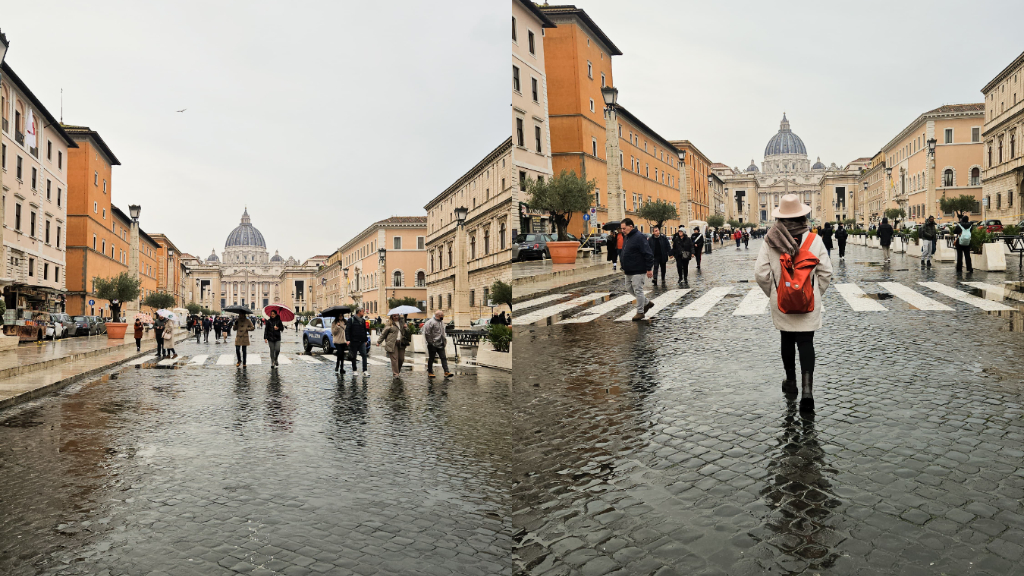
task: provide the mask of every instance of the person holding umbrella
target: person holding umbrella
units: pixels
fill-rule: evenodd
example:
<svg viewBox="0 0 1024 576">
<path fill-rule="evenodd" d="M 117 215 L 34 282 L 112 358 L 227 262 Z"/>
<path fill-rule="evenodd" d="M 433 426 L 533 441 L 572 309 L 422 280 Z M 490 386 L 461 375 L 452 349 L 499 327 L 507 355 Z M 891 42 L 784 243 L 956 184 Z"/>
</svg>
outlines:
<svg viewBox="0 0 1024 576">
<path fill-rule="evenodd" d="M 389 315 L 388 323 L 379 336 L 377 344 L 378 348 L 384 342 L 386 352 L 391 362 L 393 376 L 396 378 L 400 377 L 400 372 L 404 362 L 405 353 L 405 349 L 411 339 L 409 335 L 408 328 L 402 317 L 399 313 L 394 313 Z"/>
<path fill-rule="evenodd" d="M 174 321 L 167 321 L 165 324 L 162 336 L 164 344 L 164 355 L 169 358 L 177 358 L 176 350 L 174 348 L 174 335 L 175 337 Z"/>
<path fill-rule="evenodd" d="M 236 367 L 241 366 L 246 366 L 247 354 L 247 348 L 250 344 L 249 332 L 253 331 L 255 328 L 252 322 L 246 313 L 241 313 L 235 323 L 235 327 L 236 335 L 235 339 L 236 357 Z"/>
<path fill-rule="evenodd" d="M 156 321 L 154 321 L 154 334 L 156 341 L 157 350 L 156 351 L 158 358 L 163 358 L 165 354 L 164 347 L 163 336 L 165 324 L 165 320 L 158 310 Z"/>
<path fill-rule="evenodd" d="M 343 314 L 339 314 L 332 323 L 331 327 L 333 343 L 335 348 L 336 360 L 335 371 L 340 373 L 343 377 L 344 373 L 344 359 L 347 352 L 348 342 L 346 339 L 346 322 Z"/>
<path fill-rule="evenodd" d="M 281 343 L 281 335 L 284 328 L 283 324 L 277 309 L 271 308 L 268 312 L 269 317 L 265 324 L 264 335 L 264 341 L 268 344 L 270 351 L 271 368 L 278 368 L 278 358 L 280 353 Z"/>
<path fill-rule="evenodd" d="M 365 312 L 362 308 L 359 308 L 346 324 L 345 337 L 349 347 L 349 357 L 354 375 L 358 375 L 357 364 L 357 354 L 362 356 L 362 366 L 363 376 L 368 376 L 367 359 L 367 346 L 369 342 L 369 332 L 364 320 Z"/>
</svg>

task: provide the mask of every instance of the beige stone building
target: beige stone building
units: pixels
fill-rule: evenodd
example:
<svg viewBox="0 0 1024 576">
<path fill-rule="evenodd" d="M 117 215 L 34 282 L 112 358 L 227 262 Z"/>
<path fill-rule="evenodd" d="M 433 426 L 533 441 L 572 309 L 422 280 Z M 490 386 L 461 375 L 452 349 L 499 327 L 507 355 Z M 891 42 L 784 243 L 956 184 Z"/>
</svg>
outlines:
<svg viewBox="0 0 1024 576">
<path fill-rule="evenodd" d="M 368 315 L 383 317 L 389 309 L 388 299 L 414 297 L 419 309 L 426 311 L 427 279 L 427 216 L 395 216 L 373 223 L 326 258 L 323 263 L 324 268 L 317 272 L 318 283 L 325 287 L 322 298 L 325 303 L 333 302 L 365 309 Z M 425 313 L 409 316 L 415 318 L 425 317 Z"/>
<path fill-rule="evenodd" d="M 490 315 L 489 299 L 491 286 L 498 278 L 510 283 L 512 228 L 516 215 L 512 183 L 513 159 L 513 142 L 510 137 L 492 151 L 475 166 L 425 206 L 427 213 L 427 305 L 431 310 L 442 309 L 452 319 L 457 309 L 468 313 L 469 321 Z M 461 247 L 463 258 L 459 258 L 457 207 L 469 210 L 464 225 L 464 241 Z M 466 275 L 466 289 L 460 293 L 456 289 L 456 276 L 460 271 Z"/>
<path fill-rule="evenodd" d="M 886 208 L 888 184 L 885 169 L 885 155 L 879 151 L 871 160 L 860 176 L 857 189 L 858 199 L 854 217 L 860 226 L 865 227 L 880 221 Z"/>
<path fill-rule="evenodd" d="M 1024 53 L 1022 53 L 983 88 L 985 113 L 983 131 L 984 147 L 984 168 L 982 190 L 985 218 L 1001 219 L 1004 225 L 1016 224 L 1024 219 L 1024 155 L 1021 150 L 1024 133 Z"/>
</svg>

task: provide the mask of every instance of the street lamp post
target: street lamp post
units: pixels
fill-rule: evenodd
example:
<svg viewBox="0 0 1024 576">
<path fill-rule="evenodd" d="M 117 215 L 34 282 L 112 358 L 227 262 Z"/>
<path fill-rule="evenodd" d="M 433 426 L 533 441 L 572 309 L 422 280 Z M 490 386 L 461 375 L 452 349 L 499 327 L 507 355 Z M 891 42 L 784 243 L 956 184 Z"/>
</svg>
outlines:
<svg viewBox="0 0 1024 576">
<path fill-rule="evenodd" d="M 689 222 L 693 220 L 692 213 L 692 204 L 690 200 L 688 186 L 688 176 L 685 161 L 687 150 L 680 150 L 678 158 L 679 162 L 679 173 L 680 171 L 679 185 L 680 199 L 686 210 L 680 213 L 681 218 L 685 214 L 687 227 L 689 226 Z"/>
<path fill-rule="evenodd" d="M 379 265 L 378 272 L 379 276 L 378 289 L 378 308 L 377 313 L 379 314 L 382 307 L 386 313 L 387 310 L 386 287 L 387 276 L 386 263 L 386 248 L 382 246 L 378 251 L 379 259 Z"/>
<path fill-rule="evenodd" d="M 607 85 L 601 89 L 603 99 L 605 103 L 606 145 L 607 188 L 608 210 L 608 222 L 615 222 L 620 221 L 625 217 L 622 193 L 622 165 L 618 162 L 620 154 L 618 139 L 618 127 L 616 106 L 617 102 L 618 90 Z"/>
<path fill-rule="evenodd" d="M 456 235 L 456 253 L 455 298 L 453 315 L 456 328 L 469 328 L 471 324 L 468 297 L 468 262 L 465 254 L 466 234 L 464 226 L 468 213 L 468 209 L 464 207 L 458 207 L 454 211 L 457 222 Z M 611 219 L 611 205 L 610 207 L 609 218 Z"/>
<path fill-rule="evenodd" d="M 344 305 L 348 297 L 349 283 L 348 278 L 349 268 L 345 266 L 342 270 L 344 279 L 342 282 L 343 291 L 342 292 L 342 300 L 340 303 Z"/>
<path fill-rule="evenodd" d="M 140 230 L 139 219 L 141 208 L 139 205 L 129 205 L 129 211 L 131 219 L 129 262 L 129 275 L 140 281 L 140 264 L 139 260 L 140 254 Z M 140 300 L 138 298 L 126 303 L 126 318 L 132 318 L 140 311 Z"/>
<path fill-rule="evenodd" d="M 939 202 L 936 196 L 935 177 L 935 152 L 937 141 L 935 138 L 929 138 L 927 142 L 928 155 L 926 160 L 927 168 L 927 180 L 926 203 L 929 210 L 932 205 Z M 938 218 L 941 220 L 941 213 Z"/>
</svg>

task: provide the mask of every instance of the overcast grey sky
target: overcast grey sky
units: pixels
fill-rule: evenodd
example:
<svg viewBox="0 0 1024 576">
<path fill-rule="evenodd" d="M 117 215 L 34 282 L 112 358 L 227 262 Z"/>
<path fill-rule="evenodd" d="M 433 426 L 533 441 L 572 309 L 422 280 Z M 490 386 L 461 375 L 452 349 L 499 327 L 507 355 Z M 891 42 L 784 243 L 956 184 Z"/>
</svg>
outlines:
<svg viewBox="0 0 1024 576">
<path fill-rule="evenodd" d="M 1024 35 L 994 32 L 1000 22 L 1024 22 L 1024 1 L 936 1 L 778 2 L 750 1 L 698 2 L 669 0 L 626 2 L 619 0 L 580 0 L 575 4 L 588 13 L 624 54 L 613 59 L 614 83 L 620 91 L 619 102 L 667 139 L 691 139 L 711 160 L 745 168 L 753 158 L 760 168 L 766 142 L 776 133 L 784 110 L 795 133 L 803 139 L 812 162 L 817 155 L 826 163 L 841 165 L 862 156 L 871 156 L 923 112 L 944 104 L 982 102 L 981 88 L 1024 50 Z"/>
<path fill-rule="evenodd" d="M 122 163 L 113 175 L 113 201 L 124 210 L 130 202 L 142 204 L 142 229 L 167 234 L 181 249 L 205 258 L 213 247 L 222 252 L 225 238 L 238 223 L 245 204 L 271 250 L 301 258 L 330 253 L 373 221 L 393 215 L 424 215 L 423 206 L 509 135 L 507 82 L 509 6 L 506 2 L 393 0 L 386 2 L 326 1 L 66 1 L 4 2 L 0 23 L 11 44 L 6 60 L 55 116 L 60 114 L 60 88 L 64 88 L 64 121 L 97 129 Z"/>
</svg>

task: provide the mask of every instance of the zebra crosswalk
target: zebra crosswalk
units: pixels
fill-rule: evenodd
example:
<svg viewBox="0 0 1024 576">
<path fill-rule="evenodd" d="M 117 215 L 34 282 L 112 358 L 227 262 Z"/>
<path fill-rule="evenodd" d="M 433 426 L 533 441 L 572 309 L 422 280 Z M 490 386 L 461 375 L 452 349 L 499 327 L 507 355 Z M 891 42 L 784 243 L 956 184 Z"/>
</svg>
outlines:
<svg viewBox="0 0 1024 576">
<path fill-rule="evenodd" d="M 223 354 L 217 355 L 199 354 L 194 356 L 182 355 L 176 358 L 158 358 L 155 354 L 139 358 L 133 361 L 135 365 L 152 364 L 165 367 L 182 366 L 192 367 L 199 366 L 234 366 L 238 360 L 234 354 Z M 289 356 L 283 354 L 278 357 L 280 366 L 295 364 L 334 365 L 336 357 L 330 356 L 307 356 L 303 355 Z M 264 355 L 259 353 L 248 353 L 246 359 L 247 365 L 261 365 L 269 362 L 269 354 L 264 362 Z M 377 366 L 389 366 L 391 362 L 373 357 L 367 357 L 367 364 Z M 415 357 L 408 357 L 405 363 L 412 364 L 422 363 L 426 361 Z"/>
<path fill-rule="evenodd" d="M 989 312 L 1023 310 L 1017 302 L 1024 302 L 1024 294 L 1001 286 L 977 282 L 961 282 L 970 292 L 936 282 L 918 282 L 913 286 L 897 282 L 878 282 L 869 287 L 851 283 L 838 283 L 833 285 L 835 292 L 846 306 L 845 311 L 855 313 L 883 313 L 901 309 L 899 305 L 882 303 L 887 300 L 904 302 L 910 309 L 933 312 L 953 312 L 955 303 L 965 304 L 974 309 Z M 519 304 L 517 309 L 524 312 L 512 320 L 514 325 L 549 324 L 582 324 L 605 318 L 621 322 L 632 320 L 636 299 L 628 294 L 612 297 L 605 292 L 573 297 L 569 294 L 554 294 Z M 757 285 L 744 290 L 744 294 L 737 294 L 738 285 L 714 286 L 696 293 L 690 289 L 673 289 L 657 294 L 650 300 L 654 304 L 645 316 L 646 320 L 657 318 L 668 308 L 674 308 L 670 316 L 674 319 L 702 318 L 718 307 L 731 305 L 729 296 L 743 296 L 731 312 L 731 316 L 757 316 L 769 314 L 770 300 Z M 949 299 L 952 303 L 945 303 L 940 299 Z M 834 298 L 829 292 L 825 299 Z"/>
</svg>

